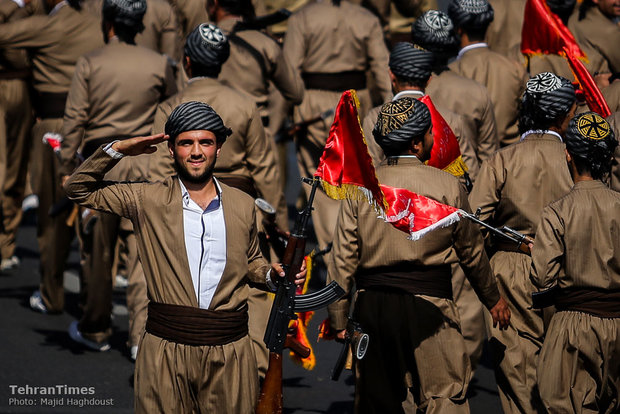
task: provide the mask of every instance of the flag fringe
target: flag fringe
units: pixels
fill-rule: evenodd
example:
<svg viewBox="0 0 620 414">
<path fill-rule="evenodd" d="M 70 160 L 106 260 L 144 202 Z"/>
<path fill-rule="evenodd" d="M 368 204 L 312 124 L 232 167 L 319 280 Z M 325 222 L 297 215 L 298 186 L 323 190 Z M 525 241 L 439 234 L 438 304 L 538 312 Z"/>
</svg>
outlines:
<svg viewBox="0 0 620 414">
<path fill-rule="evenodd" d="M 453 175 L 453 176 L 460 177 L 464 175 L 468 170 L 468 169 L 462 158 L 462 156 L 459 156 L 447 166 L 442 170 L 445 171 Z"/>
<path fill-rule="evenodd" d="M 357 201 L 366 200 L 378 214 L 383 214 L 386 208 L 378 203 L 370 190 L 364 187 L 353 184 L 342 184 L 338 186 L 333 185 L 323 180 L 321 180 L 322 187 L 327 196 L 333 199 L 340 200 L 348 199 L 349 200 L 359 200 Z"/>
<path fill-rule="evenodd" d="M 410 230 L 410 235 L 406 239 L 416 241 L 420 239 L 428 233 L 436 229 L 440 228 L 444 228 L 449 226 L 459 221 L 461 217 L 461 211 L 456 211 L 427 227 L 418 231 Z M 410 219 L 411 227 L 412 229 L 414 221 Z"/>
</svg>

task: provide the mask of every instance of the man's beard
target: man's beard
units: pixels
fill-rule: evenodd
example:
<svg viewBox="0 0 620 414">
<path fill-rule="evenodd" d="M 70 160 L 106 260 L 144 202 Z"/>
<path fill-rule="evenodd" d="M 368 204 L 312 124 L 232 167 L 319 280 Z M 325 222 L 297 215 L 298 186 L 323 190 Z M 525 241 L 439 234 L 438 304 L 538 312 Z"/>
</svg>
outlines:
<svg viewBox="0 0 620 414">
<path fill-rule="evenodd" d="M 212 176 L 216 160 L 216 159 L 209 165 L 203 173 L 197 176 L 192 175 L 187 169 L 184 165 L 179 162 L 176 156 L 172 158 L 174 158 L 174 168 L 176 172 L 183 181 L 194 184 L 201 184 L 206 182 L 210 180 Z"/>
</svg>

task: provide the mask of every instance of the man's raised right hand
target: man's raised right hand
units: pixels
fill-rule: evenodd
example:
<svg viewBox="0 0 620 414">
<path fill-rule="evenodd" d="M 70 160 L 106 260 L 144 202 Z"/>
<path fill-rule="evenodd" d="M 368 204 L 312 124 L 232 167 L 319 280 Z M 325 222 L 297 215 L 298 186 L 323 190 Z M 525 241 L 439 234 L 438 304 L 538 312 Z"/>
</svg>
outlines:
<svg viewBox="0 0 620 414">
<path fill-rule="evenodd" d="M 114 142 L 111 148 L 120 153 L 127 156 L 134 156 L 144 154 L 149 154 L 153 153 L 157 150 L 156 145 L 167 140 L 169 136 L 162 133 L 144 137 L 136 137 Z"/>
</svg>

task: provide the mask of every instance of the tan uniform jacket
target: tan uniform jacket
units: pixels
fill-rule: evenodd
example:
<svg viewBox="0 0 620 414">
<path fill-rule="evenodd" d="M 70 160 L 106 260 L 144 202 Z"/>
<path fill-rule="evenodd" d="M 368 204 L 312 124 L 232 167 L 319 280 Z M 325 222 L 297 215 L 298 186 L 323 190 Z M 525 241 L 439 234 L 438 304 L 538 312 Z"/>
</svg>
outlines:
<svg viewBox="0 0 620 414">
<path fill-rule="evenodd" d="M 269 89 L 269 81 L 271 81 L 285 98 L 295 105 L 301 104 L 303 98 L 304 88 L 299 72 L 295 70 L 285 57 L 280 46 L 270 37 L 258 31 L 252 30 L 236 31 L 237 36 L 249 44 L 260 54 L 266 73 L 262 73 L 261 67 L 252 53 L 232 40 L 230 56 L 222 67 L 219 79 L 225 84 L 245 94 L 250 95 L 259 107 L 266 110 Z M 227 36 L 232 30 L 238 20 L 229 18 L 218 22 L 218 26 Z"/>
<path fill-rule="evenodd" d="M 479 170 L 479 165 L 473 144 L 473 132 L 467 125 L 462 116 L 443 108 L 437 108 L 440 113 L 455 134 L 459 144 L 463 160 L 468 168 L 468 172 L 473 182 Z M 373 136 L 372 131 L 376 123 L 381 106 L 377 106 L 369 111 L 363 121 L 363 132 L 375 167 L 378 167 L 385 158 L 385 154 Z M 412 97 L 418 98 L 420 95 L 416 96 L 412 94 Z"/>
<path fill-rule="evenodd" d="M 469 198 L 472 209 L 482 208 L 480 219 L 494 226 L 505 225 L 526 235 L 534 236 L 543 207 L 567 193 L 573 184 L 566 162 L 564 150 L 565 146 L 556 136 L 545 134 L 531 134 L 518 143 L 502 149 L 483 164 Z"/>
<path fill-rule="evenodd" d="M 590 72 L 620 72 L 620 43 L 620 26 L 616 25 L 600 11 L 596 5 L 587 11 L 583 20 L 578 20 L 578 13 L 574 13 L 570 18 L 568 23 L 568 27 L 573 34 L 579 45 L 586 54 L 588 58 L 589 62 L 585 64 Z"/>
<path fill-rule="evenodd" d="M 21 69 L 27 68 L 29 64 L 26 50 L 14 49 L 3 49 L 0 61 L 0 70 Z M 2 0 L 0 3 L 0 23 L 5 24 L 5 23 L 21 19 L 28 16 L 28 12 L 26 8 L 21 8 L 12 0 Z"/>
<path fill-rule="evenodd" d="M 533 77 L 543 72 L 550 72 L 563 77 L 572 81 L 574 79 L 574 75 L 565 57 L 557 55 L 536 55 L 529 58 L 529 75 Z M 525 65 L 525 58 L 524 60 L 523 59 Z"/>
<path fill-rule="evenodd" d="M 179 27 L 180 28 L 183 40 L 184 40 L 191 31 L 197 26 L 202 23 L 209 21 L 206 9 L 206 0 L 171 0 L 171 3 L 177 14 L 177 19 Z"/>
<path fill-rule="evenodd" d="M 194 100 L 208 103 L 221 117 L 225 125 L 232 129 L 233 133 L 225 142 L 216 163 L 214 175 L 219 176 L 236 175 L 252 179 L 259 194 L 278 210 L 277 223 L 284 229 L 288 229 L 288 216 L 286 212 L 286 202 L 280 186 L 280 178 L 276 160 L 275 143 L 267 138 L 255 105 L 243 95 L 211 78 L 193 78 L 185 89 L 161 104 L 157 109 L 153 129 L 154 134 L 162 132 L 169 115 L 179 104 Z M 151 164 L 150 171 L 152 180 L 160 180 L 174 174 L 173 164 L 166 144 L 160 144 L 157 152 L 151 155 Z"/>
<path fill-rule="evenodd" d="M 414 265 L 430 266 L 459 262 L 483 303 L 489 308 L 495 305 L 500 298 L 484 248 L 480 231 L 472 222 L 464 219 L 446 228 L 434 230 L 419 241 L 409 241 L 406 234 L 379 219 L 373 208 L 366 201 L 347 200 L 341 204 L 334 240 L 332 260 L 328 268 L 328 281 L 335 280 L 347 291 L 351 290 L 356 272 L 405 262 Z M 416 157 L 400 157 L 397 165 L 388 165 L 384 162 L 377 170 L 377 177 L 382 184 L 403 188 L 439 201 L 465 210 L 470 210 L 465 191 L 457 179 L 449 174 L 432 167 L 425 166 Z M 336 330 L 345 328 L 348 308 L 348 299 L 342 299 L 329 307 L 332 324 Z"/>
<path fill-rule="evenodd" d="M 549 205 L 543 210 L 532 254 L 533 265 L 531 277 L 535 285 L 542 289 L 547 289 L 556 285 L 561 288 L 578 287 L 609 289 L 620 289 L 620 193 L 611 190 L 598 180 L 577 182 L 568 194 Z"/>
<path fill-rule="evenodd" d="M 620 111 L 620 80 L 617 80 L 601 91 L 612 113 Z M 616 136 L 617 140 L 619 138 Z"/>
<path fill-rule="evenodd" d="M 519 137 L 517 121 L 521 97 L 527 81 L 527 75 L 524 68 L 519 64 L 486 47 L 479 47 L 467 51 L 458 59 L 449 65 L 451 70 L 462 76 L 475 81 L 486 87 L 493 105 L 498 137 L 503 146 L 518 141 Z"/>
<path fill-rule="evenodd" d="M 335 73 L 349 71 L 371 71 L 383 99 L 387 100 L 391 93 L 391 85 L 386 69 L 389 57 L 378 19 L 362 7 L 352 4 L 345 0 L 338 7 L 327 1 L 311 4 L 289 17 L 288 29 L 284 43 L 284 54 L 296 70 L 303 72 Z"/>
<path fill-rule="evenodd" d="M 467 122 L 471 123 L 472 127 L 476 134 L 475 146 L 478 160 L 481 162 L 489 158 L 499 147 L 499 143 L 493 105 L 491 101 L 489 93 L 485 87 L 474 81 L 460 76 L 449 70 L 444 70 L 440 75 L 433 74 L 425 92 L 431 97 L 435 104 L 464 116 Z"/>
<path fill-rule="evenodd" d="M 494 18 L 487 30 L 486 35 L 486 41 L 490 49 L 507 57 L 513 58 L 515 50 L 519 49 L 521 42 L 522 30 L 526 0 L 488 0 L 494 11 Z"/>
<path fill-rule="evenodd" d="M 61 158 L 63 162 L 63 174 L 70 174 L 76 166 L 75 155 L 81 145 L 93 140 L 117 137 L 124 138 L 135 136 L 145 136 L 150 134 L 158 104 L 176 92 L 176 86 L 171 67 L 165 57 L 144 47 L 124 43 L 112 38 L 109 43 L 104 47 L 82 56 L 78 61 L 65 109 L 62 134 L 64 138 L 61 149 Z"/>
<path fill-rule="evenodd" d="M 417 17 L 428 10 L 437 9 L 437 2 L 433 0 L 358 0 L 353 2 L 361 5 L 373 12 L 379 19 L 386 32 L 409 33 L 413 21 L 413 17 Z"/>
<path fill-rule="evenodd" d="M 97 149 L 96 153 L 78 168 L 66 185 L 67 194 L 78 204 L 128 218 L 132 221 L 136 233 L 139 253 L 147 282 L 149 298 L 157 302 L 197 307 L 197 298 L 191 278 L 183 234 L 183 215 L 181 187 L 177 176 L 167 177 L 163 182 L 147 183 L 116 183 L 103 181 L 104 174 L 118 163 L 101 149 Z M 248 291 L 247 280 L 264 284 L 266 272 L 270 267 L 260 254 L 256 235 L 254 206 L 251 198 L 238 190 L 222 184 L 221 199 L 226 227 L 227 255 L 226 266 L 209 308 L 213 310 L 237 310 L 246 303 Z"/>
<path fill-rule="evenodd" d="M 64 5 L 53 14 L 44 16 L 32 16 L 12 23 L 0 25 L 0 48 L 6 46 L 32 49 L 33 77 L 33 85 L 39 92 L 64 93 L 68 92 L 75 67 L 78 57 L 104 45 L 100 22 L 97 18 L 87 11 L 77 11 L 68 5 Z"/>
</svg>

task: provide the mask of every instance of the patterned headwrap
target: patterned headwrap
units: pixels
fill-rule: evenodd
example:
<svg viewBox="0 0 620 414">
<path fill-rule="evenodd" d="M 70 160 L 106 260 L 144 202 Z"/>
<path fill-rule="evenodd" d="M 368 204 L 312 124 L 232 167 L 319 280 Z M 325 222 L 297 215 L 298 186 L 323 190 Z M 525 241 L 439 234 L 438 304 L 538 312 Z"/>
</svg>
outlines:
<svg viewBox="0 0 620 414">
<path fill-rule="evenodd" d="M 146 0 L 104 0 L 102 7 L 102 15 L 107 19 L 117 24 L 121 24 L 127 26 L 136 28 L 139 33 L 145 28 L 142 22 L 147 8 Z"/>
<path fill-rule="evenodd" d="M 445 13 L 435 10 L 429 10 L 420 16 L 412 25 L 412 42 L 434 53 L 447 54 L 455 52 L 458 48 L 459 42 L 454 31 L 454 26 L 451 20 Z"/>
<path fill-rule="evenodd" d="M 564 138 L 568 152 L 575 158 L 579 158 L 586 162 L 593 174 L 599 175 L 609 171 L 610 166 L 615 149 L 618 144 L 613 131 L 608 122 L 599 115 L 593 112 L 587 112 L 575 116 L 570 122 Z"/>
<path fill-rule="evenodd" d="M 494 12 L 492 7 L 487 0 L 452 0 L 448 7 L 448 15 L 455 25 L 466 30 L 485 30 L 493 20 L 494 16 Z"/>
<path fill-rule="evenodd" d="M 537 110 L 541 112 L 545 119 L 554 120 L 561 116 L 566 115 L 576 100 L 575 90 L 571 82 L 567 79 L 556 75 L 550 72 L 543 72 L 530 79 L 526 85 L 526 90 L 523 97 L 524 106 L 527 103 Z"/>
<path fill-rule="evenodd" d="M 431 126 L 431 116 L 428 107 L 423 103 L 415 99 L 405 97 L 394 101 L 388 102 L 382 106 L 373 131 L 373 135 L 377 143 L 379 144 L 386 154 L 398 154 L 404 151 L 414 139 L 423 137 Z"/>
<path fill-rule="evenodd" d="M 185 55 L 189 57 L 192 63 L 196 63 L 201 65 L 206 69 L 213 68 L 213 72 L 206 74 L 216 77 L 219 73 L 222 65 L 228 58 L 230 54 L 230 47 L 228 39 L 217 26 L 207 23 L 203 23 L 198 26 L 188 35 L 184 49 Z"/>
<path fill-rule="evenodd" d="M 413 79 L 422 82 L 426 82 L 429 78 L 432 72 L 433 58 L 433 54 L 410 43 L 402 42 L 398 42 L 393 48 L 390 55 L 389 64 L 390 70 L 398 77 Z"/>
<path fill-rule="evenodd" d="M 181 104 L 174 109 L 170 115 L 165 125 L 165 134 L 169 135 L 172 141 L 180 134 L 187 131 L 202 130 L 206 130 L 212 132 L 216 137 L 218 143 L 224 143 L 226 138 L 232 134 L 232 130 L 225 126 L 220 116 L 207 104 L 195 101 L 190 101 Z"/>
</svg>

